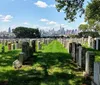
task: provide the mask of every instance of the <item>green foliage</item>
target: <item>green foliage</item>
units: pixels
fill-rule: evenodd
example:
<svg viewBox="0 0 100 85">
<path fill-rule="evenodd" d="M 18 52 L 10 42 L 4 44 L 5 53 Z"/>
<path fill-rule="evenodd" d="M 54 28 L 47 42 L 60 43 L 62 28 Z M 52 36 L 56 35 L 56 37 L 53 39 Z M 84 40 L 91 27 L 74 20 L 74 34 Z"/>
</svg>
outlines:
<svg viewBox="0 0 100 85">
<path fill-rule="evenodd" d="M 91 19 L 96 21 L 100 21 L 100 0 L 92 0 L 92 2 L 90 4 L 89 2 L 86 8 L 85 17 L 86 22 L 87 21 Z"/>
<path fill-rule="evenodd" d="M 80 30 L 84 32 L 84 31 L 88 30 L 88 25 L 86 24 L 80 24 L 79 28 L 78 26 L 79 30 Z"/>
<path fill-rule="evenodd" d="M 95 37 L 99 37 L 99 36 L 98 32 L 86 31 L 88 32 L 81 32 L 77 35 L 80 37 L 83 37 L 88 38 L 88 36 Z"/>
<path fill-rule="evenodd" d="M 13 32 L 16 36 L 18 38 L 39 38 L 40 37 L 40 33 L 38 29 L 36 29 L 25 27 L 18 27 L 14 29 Z"/>
<path fill-rule="evenodd" d="M 65 20 L 74 21 L 76 18 L 77 13 L 81 12 L 80 13 L 80 17 L 84 12 L 83 5 L 84 0 L 55 0 L 57 3 L 56 7 L 59 13 L 62 9 L 66 15 Z"/>
</svg>

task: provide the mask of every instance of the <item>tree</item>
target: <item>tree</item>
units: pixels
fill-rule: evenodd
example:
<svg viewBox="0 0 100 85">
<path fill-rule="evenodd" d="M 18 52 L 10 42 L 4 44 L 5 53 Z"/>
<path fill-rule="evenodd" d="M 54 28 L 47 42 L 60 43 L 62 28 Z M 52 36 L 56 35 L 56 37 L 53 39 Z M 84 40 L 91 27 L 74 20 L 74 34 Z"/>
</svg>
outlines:
<svg viewBox="0 0 100 85">
<path fill-rule="evenodd" d="M 86 22 L 87 21 L 91 19 L 95 21 L 99 21 L 100 23 L 100 0 L 92 0 L 92 2 L 90 4 L 89 2 L 86 8 L 85 17 Z"/>
<path fill-rule="evenodd" d="M 40 33 L 38 29 L 31 28 L 25 27 L 16 27 L 13 31 L 13 32 L 16 36 L 18 38 L 35 38 L 40 37 Z"/>
<path fill-rule="evenodd" d="M 78 26 L 79 30 L 80 30 L 84 32 L 84 31 L 88 30 L 88 24 L 80 24 L 79 28 Z"/>
<path fill-rule="evenodd" d="M 57 3 L 56 7 L 59 13 L 62 9 L 66 15 L 65 20 L 74 21 L 78 12 L 80 12 L 80 18 L 81 16 L 84 12 L 83 6 L 84 2 L 84 0 L 55 0 Z"/>
</svg>

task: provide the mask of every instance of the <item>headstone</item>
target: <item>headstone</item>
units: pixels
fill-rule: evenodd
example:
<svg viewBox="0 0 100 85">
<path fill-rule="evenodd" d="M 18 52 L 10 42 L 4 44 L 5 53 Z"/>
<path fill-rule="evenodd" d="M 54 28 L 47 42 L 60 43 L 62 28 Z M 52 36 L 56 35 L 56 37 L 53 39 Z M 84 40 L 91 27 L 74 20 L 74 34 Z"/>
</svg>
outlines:
<svg viewBox="0 0 100 85">
<path fill-rule="evenodd" d="M 79 59 L 78 64 L 80 67 L 81 69 L 82 67 L 82 46 L 79 46 Z"/>
<path fill-rule="evenodd" d="M 13 44 L 11 44 L 11 50 L 15 50 L 13 48 Z"/>
<path fill-rule="evenodd" d="M 91 45 L 91 38 L 93 37 L 89 36 L 88 37 L 88 47 L 92 46 Z"/>
<path fill-rule="evenodd" d="M 93 47 L 91 48 L 96 49 L 96 40 L 94 38 L 93 43 Z"/>
<path fill-rule="evenodd" d="M 41 43 L 42 42 L 38 41 L 38 50 L 41 50 Z"/>
<path fill-rule="evenodd" d="M 72 53 L 71 54 L 74 62 L 76 62 L 76 43 L 74 42 L 72 42 Z"/>
<path fill-rule="evenodd" d="M 11 48 L 11 42 L 9 42 L 8 45 L 8 49 L 10 52 Z"/>
<path fill-rule="evenodd" d="M 22 65 L 24 62 L 25 59 L 26 61 L 25 57 L 26 59 L 25 54 L 24 52 L 20 52 L 19 57 L 19 59 L 18 59 Z"/>
<path fill-rule="evenodd" d="M 85 66 L 86 62 L 85 64 L 86 57 L 86 53 L 87 51 L 85 47 L 82 47 L 82 62 L 81 67 L 84 71 L 85 70 Z"/>
<path fill-rule="evenodd" d="M 79 66 L 79 46 L 81 46 L 81 44 L 77 43 L 76 46 L 76 53 L 75 51 L 76 57 L 76 62 Z"/>
<path fill-rule="evenodd" d="M 36 40 L 32 40 L 32 51 L 35 52 L 36 52 Z"/>
<path fill-rule="evenodd" d="M 15 60 L 13 63 L 13 67 L 16 69 L 18 69 L 22 67 L 22 65 L 19 60 Z"/>
<path fill-rule="evenodd" d="M 94 62 L 94 81 L 96 84 L 96 85 L 100 85 L 100 62 Z M 91 85 L 95 85 L 94 83 Z"/>
<path fill-rule="evenodd" d="M 96 50 L 100 50 L 100 38 L 96 38 Z"/>
<path fill-rule="evenodd" d="M 2 53 L 6 52 L 5 51 L 5 47 L 3 45 L 2 47 Z"/>
<path fill-rule="evenodd" d="M 71 55 L 72 51 L 72 43 L 69 43 L 69 52 Z"/>
<path fill-rule="evenodd" d="M 25 61 L 29 56 L 30 58 L 30 55 L 29 50 L 30 52 L 29 47 L 29 43 L 27 42 L 23 42 L 22 45 L 22 52 L 26 53 L 25 54 Z"/>
<path fill-rule="evenodd" d="M 85 70 L 87 74 L 93 75 L 93 71 L 94 67 L 95 56 L 93 52 L 91 51 L 87 51 L 86 54 L 86 61 Z"/>
<path fill-rule="evenodd" d="M 15 49 L 18 49 L 19 47 L 18 45 L 18 41 L 16 41 L 15 44 Z"/>
</svg>

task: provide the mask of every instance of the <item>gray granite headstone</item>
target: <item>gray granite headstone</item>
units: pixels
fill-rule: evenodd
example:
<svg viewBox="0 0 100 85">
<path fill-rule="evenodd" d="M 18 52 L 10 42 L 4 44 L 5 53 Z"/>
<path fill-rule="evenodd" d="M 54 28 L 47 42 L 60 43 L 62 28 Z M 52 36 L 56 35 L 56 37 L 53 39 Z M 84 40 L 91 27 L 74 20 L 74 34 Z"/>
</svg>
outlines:
<svg viewBox="0 0 100 85">
<path fill-rule="evenodd" d="M 94 64 L 95 58 L 95 54 L 91 51 L 87 51 L 86 54 L 86 61 L 85 70 L 87 74 L 93 75 Z"/>
</svg>

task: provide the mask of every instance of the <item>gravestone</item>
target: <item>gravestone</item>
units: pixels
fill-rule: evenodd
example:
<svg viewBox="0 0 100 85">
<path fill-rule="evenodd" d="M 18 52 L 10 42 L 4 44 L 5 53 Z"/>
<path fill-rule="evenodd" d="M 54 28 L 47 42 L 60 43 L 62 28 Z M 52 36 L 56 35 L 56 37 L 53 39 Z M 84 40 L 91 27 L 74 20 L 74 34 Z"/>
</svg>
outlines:
<svg viewBox="0 0 100 85">
<path fill-rule="evenodd" d="M 2 48 L 1 52 L 4 53 L 5 51 L 5 47 L 3 45 Z"/>
<path fill-rule="evenodd" d="M 15 50 L 15 42 L 13 45 L 13 50 Z"/>
<path fill-rule="evenodd" d="M 91 38 L 93 37 L 89 36 L 88 37 L 88 47 L 91 47 Z"/>
<path fill-rule="evenodd" d="M 38 50 L 41 50 L 41 43 L 42 42 L 38 41 Z"/>
<path fill-rule="evenodd" d="M 20 61 L 19 60 L 15 60 L 13 63 L 13 67 L 16 69 L 18 69 L 22 67 L 22 65 Z"/>
<path fill-rule="evenodd" d="M 96 49 L 96 40 L 94 40 L 93 43 L 93 49 Z"/>
<path fill-rule="evenodd" d="M 19 47 L 18 45 L 18 41 L 16 41 L 15 44 L 15 49 L 18 49 Z"/>
<path fill-rule="evenodd" d="M 69 43 L 69 52 L 71 55 L 72 51 L 72 43 Z"/>
<path fill-rule="evenodd" d="M 95 54 L 91 51 L 87 51 L 86 54 L 86 61 L 85 70 L 87 74 L 93 75 L 94 64 L 95 58 Z"/>
<path fill-rule="evenodd" d="M 23 44 L 22 40 L 19 40 L 18 47 L 20 50 L 22 47 L 22 42 Z"/>
<path fill-rule="evenodd" d="M 85 62 L 86 58 L 86 53 L 87 51 L 85 47 L 82 47 L 82 56 L 81 60 L 82 58 L 81 63 L 82 61 L 81 66 L 83 70 L 85 70 L 85 66 L 86 62 L 85 64 L 86 60 Z"/>
<path fill-rule="evenodd" d="M 79 64 L 79 46 L 81 46 L 81 44 L 77 43 L 76 46 L 76 53 L 75 51 L 76 57 L 76 63 Z"/>
<path fill-rule="evenodd" d="M 100 38 L 96 38 L 96 50 L 100 50 Z"/>
<path fill-rule="evenodd" d="M 8 45 L 8 49 L 10 52 L 11 48 L 11 42 L 9 42 Z"/>
<path fill-rule="evenodd" d="M 11 44 L 11 50 L 15 50 L 13 48 L 13 44 Z"/>
<path fill-rule="evenodd" d="M 78 50 L 79 54 L 79 59 L 78 64 L 80 67 L 81 69 L 82 67 L 82 46 L 79 46 L 79 52 Z"/>
<path fill-rule="evenodd" d="M 18 59 L 22 65 L 24 62 L 25 59 L 26 61 L 25 57 L 26 59 L 25 54 L 24 52 L 20 52 L 19 57 L 19 59 Z"/>
<path fill-rule="evenodd" d="M 100 85 L 100 62 L 94 62 L 94 82 L 97 84 L 95 85 Z M 94 85 L 94 83 L 91 84 Z"/>
<path fill-rule="evenodd" d="M 35 52 L 36 52 L 36 40 L 32 40 L 32 51 Z"/>
<path fill-rule="evenodd" d="M 76 62 L 76 43 L 74 42 L 72 42 L 72 53 L 71 54 L 74 62 Z"/>
<path fill-rule="evenodd" d="M 25 54 L 24 60 L 29 59 L 27 58 L 31 56 L 30 55 L 29 50 L 30 52 L 29 47 L 29 43 L 27 42 L 23 42 L 22 45 L 22 52 L 26 53 Z"/>
</svg>

